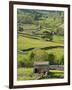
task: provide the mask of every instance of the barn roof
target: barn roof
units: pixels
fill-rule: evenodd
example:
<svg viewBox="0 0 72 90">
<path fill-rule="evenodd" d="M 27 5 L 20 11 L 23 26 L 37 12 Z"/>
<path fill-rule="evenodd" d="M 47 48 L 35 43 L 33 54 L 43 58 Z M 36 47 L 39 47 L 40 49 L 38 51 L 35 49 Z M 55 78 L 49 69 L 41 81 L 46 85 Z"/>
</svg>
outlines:
<svg viewBox="0 0 72 90">
<path fill-rule="evenodd" d="M 48 65 L 50 63 L 46 61 L 47 62 L 34 62 L 34 65 Z"/>
</svg>

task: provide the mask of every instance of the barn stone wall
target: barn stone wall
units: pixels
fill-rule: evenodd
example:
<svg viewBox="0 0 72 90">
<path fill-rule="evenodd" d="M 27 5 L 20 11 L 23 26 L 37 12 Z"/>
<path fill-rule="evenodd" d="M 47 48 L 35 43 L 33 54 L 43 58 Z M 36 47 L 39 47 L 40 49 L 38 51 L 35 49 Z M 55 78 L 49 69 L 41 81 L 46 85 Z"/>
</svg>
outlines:
<svg viewBox="0 0 72 90">
<path fill-rule="evenodd" d="M 37 72 L 42 72 L 43 71 L 48 72 L 49 68 L 49 65 L 35 65 L 34 67 L 34 71 L 36 69 L 39 71 Z"/>
<path fill-rule="evenodd" d="M 64 70 L 64 65 L 49 65 L 49 70 Z"/>
</svg>

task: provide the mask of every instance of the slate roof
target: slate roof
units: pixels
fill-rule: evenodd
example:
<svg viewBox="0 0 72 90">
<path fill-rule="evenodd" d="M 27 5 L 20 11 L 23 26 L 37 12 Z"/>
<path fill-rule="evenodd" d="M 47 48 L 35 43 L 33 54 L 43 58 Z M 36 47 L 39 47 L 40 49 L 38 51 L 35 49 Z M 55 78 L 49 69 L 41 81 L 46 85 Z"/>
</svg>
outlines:
<svg viewBox="0 0 72 90">
<path fill-rule="evenodd" d="M 34 62 L 34 65 L 48 65 L 50 63 L 46 61 L 47 62 Z"/>
</svg>

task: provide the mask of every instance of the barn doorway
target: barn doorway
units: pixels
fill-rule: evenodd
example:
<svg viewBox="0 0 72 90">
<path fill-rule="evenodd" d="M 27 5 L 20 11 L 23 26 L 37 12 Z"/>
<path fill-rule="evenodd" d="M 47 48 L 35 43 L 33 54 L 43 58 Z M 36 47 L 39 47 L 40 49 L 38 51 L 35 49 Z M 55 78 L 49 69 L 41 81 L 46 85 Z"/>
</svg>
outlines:
<svg viewBox="0 0 72 90">
<path fill-rule="evenodd" d="M 35 73 L 38 73 L 38 69 L 36 67 L 34 70 Z"/>
</svg>

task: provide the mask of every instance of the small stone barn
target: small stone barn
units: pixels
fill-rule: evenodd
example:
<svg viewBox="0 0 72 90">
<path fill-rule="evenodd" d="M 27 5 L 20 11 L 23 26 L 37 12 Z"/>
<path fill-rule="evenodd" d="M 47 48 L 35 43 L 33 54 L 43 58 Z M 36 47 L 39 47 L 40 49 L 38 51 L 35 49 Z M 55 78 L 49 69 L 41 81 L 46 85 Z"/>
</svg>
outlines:
<svg viewBox="0 0 72 90">
<path fill-rule="evenodd" d="M 34 62 L 34 73 L 46 73 L 47 72 L 48 74 L 49 66 L 49 62 Z"/>
</svg>

